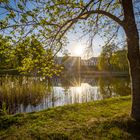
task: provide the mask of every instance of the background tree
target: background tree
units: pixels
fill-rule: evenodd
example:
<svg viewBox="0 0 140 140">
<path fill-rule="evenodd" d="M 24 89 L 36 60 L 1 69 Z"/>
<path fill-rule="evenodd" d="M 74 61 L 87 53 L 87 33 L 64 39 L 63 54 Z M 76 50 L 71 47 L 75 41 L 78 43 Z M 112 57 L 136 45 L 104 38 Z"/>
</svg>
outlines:
<svg viewBox="0 0 140 140">
<path fill-rule="evenodd" d="M 109 70 L 107 71 L 113 70 L 113 68 L 112 70 L 113 66 L 111 62 L 112 57 L 114 52 L 117 50 L 117 46 L 113 44 L 109 44 L 111 45 L 105 45 L 102 49 L 101 55 L 100 55 L 99 59 L 98 66 L 100 70 Z"/>
<path fill-rule="evenodd" d="M 6 37 L 2 37 L 4 36 L 0 35 L 0 69 L 10 69 L 14 67 L 13 58 L 14 60 L 13 51 L 14 50 L 8 38 Z"/>
<path fill-rule="evenodd" d="M 21 73 L 30 74 L 34 74 L 36 76 L 37 74 L 45 76 L 50 78 L 61 73 L 61 71 L 63 68 L 62 66 L 57 64 L 54 60 L 52 51 L 49 49 L 45 50 L 41 43 L 34 37 L 30 38 L 24 39 L 22 43 L 19 43 L 16 49 L 18 49 L 14 52 L 17 54 L 17 61 L 19 61 L 18 67 L 17 68 Z"/>
<path fill-rule="evenodd" d="M 29 37 L 23 40 L 23 41 L 18 43 L 18 44 L 15 45 L 14 54 L 16 57 L 15 58 L 16 68 L 21 67 L 22 66 L 22 62 L 25 58 L 29 56 L 29 52 L 30 46 L 29 48 L 30 44 L 30 38 Z"/>
<path fill-rule="evenodd" d="M 122 49 L 124 50 L 119 50 L 115 52 L 114 53 L 112 56 L 111 63 L 113 66 L 113 70 L 121 71 L 125 71 L 125 72 L 129 70 L 128 62 L 127 58 L 127 54 L 126 50 Z"/>
<path fill-rule="evenodd" d="M 5 15 L 5 19 L 1 20 L 1 30 L 4 34 L 5 29 L 9 28 L 13 28 L 15 30 L 8 30 L 11 34 L 15 35 L 15 38 L 20 39 L 25 37 L 30 34 L 36 34 L 41 41 L 44 41 L 47 47 L 54 49 L 55 55 L 66 43 L 66 35 L 69 30 L 74 27 L 76 23 L 79 23 L 86 34 L 89 34 L 90 38 L 94 38 L 95 34 L 99 33 L 99 36 L 105 29 L 109 31 L 105 33 L 106 42 L 110 42 L 117 32 L 119 27 L 122 27 L 126 35 L 129 65 L 130 69 L 130 73 L 132 85 L 132 109 L 131 116 L 137 120 L 140 120 L 140 63 L 139 40 L 139 36 L 134 13 L 134 3 L 138 5 L 140 3 L 130 0 L 88 0 L 90 1 L 79 0 L 81 1 L 73 0 L 66 1 L 62 0 L 33 0 L 35 1 L 25 0 L 14 1 L 13 0 L 14 4 L 7 0 L 5 1 L 1 1 L 0 5 L 1 11 L 4 11 L 2 15 Z M 87 29 L 82 25 L 87 24 Z"/>
<path fill-rule="evenodd" d="M 8 71 L 7 70 L 11 71 L 9 70 L 13 69 L 16 70 L 21 73 L 23 74 L 42 75 L 51 78 L 52 76 L 59 75 L 61 72 L 63 68 L 62 66 L 57 64 L 54 60 L 52 51 L 49 49 L 45 50 L 42 44 L 34 37 L 28 37 L 23 40 L 15 45 L 14 46 L 12 41 L 11 43 L 7 37 L 4 37 L 0 36 L 0 69 Z"/>
<path fill-rule="evenodd" d="M 128 67 L 127 53 L 125 49 L 120 49 L 116 46 L 110 45 L 111 46 L 107 46 L 103 47 L 101 54 L 99 57 L 98 66 L 99 70 L 106 71 L 123 71 L 128 72 L 129 66 Z"/>
</svg>

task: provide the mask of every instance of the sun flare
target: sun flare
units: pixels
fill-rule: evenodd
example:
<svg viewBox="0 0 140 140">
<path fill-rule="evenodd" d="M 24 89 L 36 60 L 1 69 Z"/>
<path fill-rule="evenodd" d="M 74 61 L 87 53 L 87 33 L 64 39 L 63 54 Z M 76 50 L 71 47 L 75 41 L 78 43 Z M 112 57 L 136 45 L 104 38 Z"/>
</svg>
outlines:
<svg viewBox="0 0 140 140">
<path fill-rule="evenodd" d="M 84 48 L 81 44 L 77 44 L 76 46 L 75 44 L 74 53 L 76 56 L 82 56 L 84 52 Z"/>
</svg>

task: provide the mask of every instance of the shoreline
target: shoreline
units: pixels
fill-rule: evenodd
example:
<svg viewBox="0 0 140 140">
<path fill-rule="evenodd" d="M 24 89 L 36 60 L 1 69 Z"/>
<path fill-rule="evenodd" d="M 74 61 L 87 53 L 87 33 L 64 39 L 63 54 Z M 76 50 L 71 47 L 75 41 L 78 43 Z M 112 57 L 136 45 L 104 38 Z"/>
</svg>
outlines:
<svg viewBox="0 0 140 140">
<path fill-rule="evenodd" d="M 37 112 L 27 113 L 23 113 L 14 115 L 0 116 L 0 139 L 6 139 L 4 140 L 15 139 L 13 140 L 22 139 L 28 139 L 33 140 L 37 139 L 46 140 L 56 140 L 54 139 L 63 140 L 78 140 L 76 139 L 85 140 L 97 140 L 101 139 L 112 140 L 116 139 L 119 140 L 125 139 L 129 140 L 136 139 L 140 139 L 140 135 L 139 133 L 140 127 L 140 123 L 137 122 L 129 117 L 131 106 L 131 96 L 125 96 L 123 97 L 118 97 L 110 99 L 106 99 L 101 101 L 96 101 L 87 103 L 68 105 L 64 105 L 66 106 L 52 108 Z"/>
</svg>

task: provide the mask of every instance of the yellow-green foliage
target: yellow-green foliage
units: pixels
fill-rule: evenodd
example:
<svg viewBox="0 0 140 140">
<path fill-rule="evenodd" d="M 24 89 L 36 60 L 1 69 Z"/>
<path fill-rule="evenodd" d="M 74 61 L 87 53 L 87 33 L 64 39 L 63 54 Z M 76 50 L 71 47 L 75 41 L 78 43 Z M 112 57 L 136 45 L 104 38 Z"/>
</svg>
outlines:
<svg viewBox="0 0 140 140">
<path fill-rule="evenodd" d="M 55 61 L 53 55 L 54 55 L 52 50 L 50 49 L 45 49 L 42 43 L 37 40 L 36 38 L 32 37 L 30 38 L 28 37 L 17 45 L 15 51 L 17 62 L 18 62 L 17 67 L 18 71 L 24 74 L 41 75 L 49 77 L 54 77 L 52 76 L 58 75 L 60 74 L 63 67 L 55 63 Z"/>
</svg>

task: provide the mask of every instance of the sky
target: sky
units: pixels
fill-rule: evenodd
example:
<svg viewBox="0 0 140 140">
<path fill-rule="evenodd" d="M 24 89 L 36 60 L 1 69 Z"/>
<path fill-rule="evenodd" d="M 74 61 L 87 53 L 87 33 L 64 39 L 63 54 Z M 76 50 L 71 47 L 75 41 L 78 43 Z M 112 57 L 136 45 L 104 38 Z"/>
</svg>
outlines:
<svg viewBox="0 0 140 140">
<path fill-rule="evenodd" d="M 73 33 L 69 34 L 68 39 L 69 37 L 69 42 L 66 48 L 70 54 L 72 56 L 76 56 L 76 55 L 80 56 L 84 58 L 84 54 L 83 54 L 86 50 L 87 46 L 88 48 L 88 43 L 86 37 L 85 39 L 83 38 L 84 39 L 79 39 L 81 35 L 82 34 L 71 34 Z M 92 50 L 91 48 L 90 51 L 91 51 L 89 55 L 93 54 L 91 55 L 95 57 L 99 56 L 102 49 L 102 47 L 101 47 L 104 43 L 102 39 L 100 37 L 96 37 L 93 42 Z"/>
<path fill-rule="evenodd" d="M 74 28 L 77 28 L 75 29 L 77 33 L 72 32 L 72 31 L 68 33 L 68 38 L 69 42 L 66 47 L 65 49 L 69 51 L 67 52 L 72 56 L 82 56 L 80 57 L 85 58 L 85 50 L 88 46 L 87 41 L 88 40 L 86 36 L 81 39 L 80 38 L 82 34 L 82 33 L 79 28 L 78 25 Z M 91 49 L 90 50 L 90 57 L 94 56 L 95 57 L 99 56 L 101 52 L 102 48 L 102 47 L 105 43 L 103 39 L 101 37 L 97 36 L 96 36 L 93 41 L 93 45 Z M 124 38 L 125 35 L 122 29 L 120 29 L 119 34 L 119 40 L 123 40 L 121 39 Z M 1 14 L 0 19 L 4 18 L 3 17 Z M 57 54 L 61 56 L 63 54 L 61 53 Z M 0 8 L 0 13 L 4 12 L 3 11 L 2 12 Z M 14 0 L 9 1 L 11 2 Z M 120 43 L 119 46 L 121 46 Z"/>
<path fill-rule="evenodd" d="M 82 34 L 82 31 L 78 28 L 78 24 L 75 28 L 76 32 L 77 31 L 76 33 L 72 32 L 72 31 L 68 33 L 67 37 L 68 37 L 69 42 L 66 47 L 66 51 L 67 49 L 70 56 L 79 56 L 84 59 L 88 59 L 90 57 L 98 57 L 100 54 L 102 50 L 102 48 L 105 44 L 105 42 L 104 38 L 102 38 L 98 35 L 95 36 L 93 40 L 92 47 L 89 51 L 91 52 L 89 54 L 87 58 L 86 52 L 87 51 L 85 51 L 88 46 L 88 41 L 87 43 L 88 39 L 87 36 L 85 36 L 82 38 L 80 38 Z M 119 29 L 118 37 L 117 39 L 121 41 L 124 40 L 125 33 L 124 32 L 122 28 Z M 118 44 L 118 47 L 121 48 L 122 48 L 123 45 L 122 44 Z M 61 55 L 60 53 L 59 55 Z M 115 44 L 115 41 L 114 42 Z"/>
<path fill-rule="evenodd" d="M 89 41 L 88 37 L 87 36 L 83 36 L 81 39 L 81 37 L 83 34 L 81 29 L 79 29 L 79 25 L 77 24 L 74 31 L 72 30 L 69 32 L 68 32 L 67 36 L 69 44 L 68 42 L 67 46 L 63 49 L 67 51 L 70 56 L 79 56 L 84 59 L 87 59 L 94 56 L 94 57 L 98 57 L 100 55 L 102 48 L 103 44 L 104 46 L 104 41 L 100 38 L 102 37 L 97 36 L 94 38 L 92 48 L 90 48 L 90 54 L 89 52 L 87 57 L 86 53 L 87 55 L 86 50 L 89 45 L 88 41 Z M 58 56 L 62 56 L 62 53 L 60 52 L 59 51 Z"/>
</svg>

